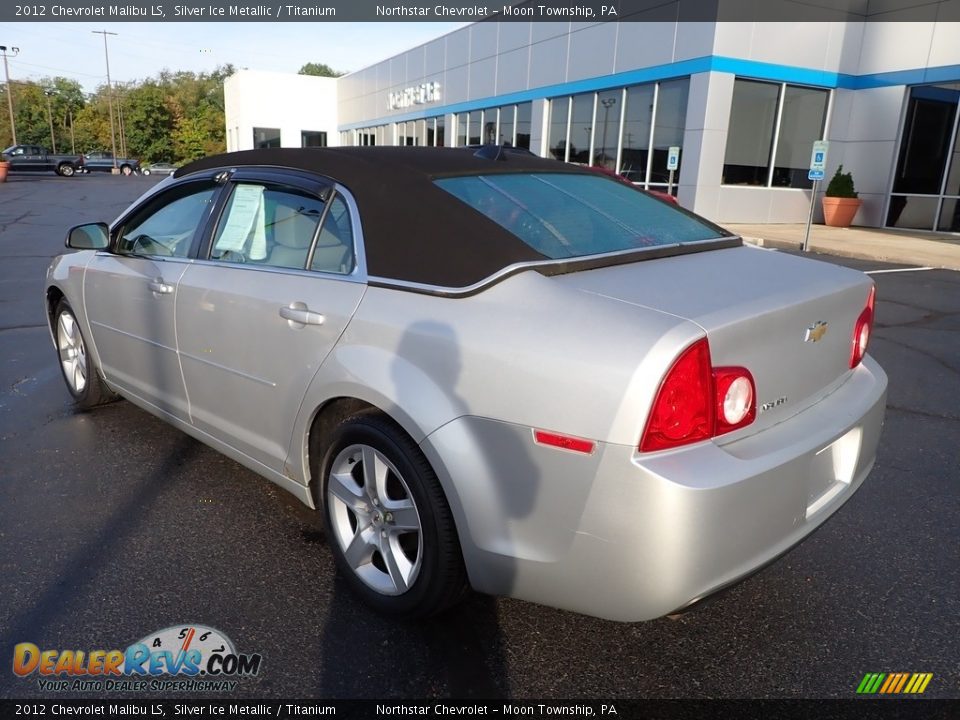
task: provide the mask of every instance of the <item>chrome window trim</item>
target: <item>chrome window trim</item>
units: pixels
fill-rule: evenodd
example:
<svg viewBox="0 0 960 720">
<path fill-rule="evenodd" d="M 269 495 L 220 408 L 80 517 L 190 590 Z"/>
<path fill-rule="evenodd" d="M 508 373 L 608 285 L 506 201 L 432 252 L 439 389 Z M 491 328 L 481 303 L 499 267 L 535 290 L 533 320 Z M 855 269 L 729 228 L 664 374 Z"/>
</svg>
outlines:
<svg viewBox="0 0 960 720">
<path fill-rule="evenodd" d="M 448 298 L 461 298 L 476 294 L 496 284 L 517 273 L 529 270 L 556 270 L 545 274 L 561 274 L 566 265 L 583 266 L 581 270 L 594 269 L 589 266 L 596 263 L 596 267 L 606 266 L 606 261 L 613 261 L 625 257 L 636 257 L 637 261 L 687 254 L 716 249 L 725 249 L 742 246 L 743 242 L 741 236 L 729 235 L 722 237 L 619 251 L 561 259 L 528 261 L 511 264 L 479 281 L 468 286 L 460 287 L 441 286 L 377 276 L 368 277 L 367 281 L 371 286 L 404 290 Z"/>
</svg>

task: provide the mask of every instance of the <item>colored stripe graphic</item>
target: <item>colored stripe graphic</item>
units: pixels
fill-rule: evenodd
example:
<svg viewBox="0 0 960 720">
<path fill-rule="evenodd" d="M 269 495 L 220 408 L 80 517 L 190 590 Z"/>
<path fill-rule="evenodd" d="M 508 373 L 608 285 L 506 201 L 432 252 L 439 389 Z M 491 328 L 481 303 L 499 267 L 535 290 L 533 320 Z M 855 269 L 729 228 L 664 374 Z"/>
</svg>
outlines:
<svg viewBox="0 0 960 720">
<path fill-rule="evenodd" d="M 923 694 L 933 677 L 933 673 L 866 673 L 855 691 L 859 694 Z"/>
</svg>

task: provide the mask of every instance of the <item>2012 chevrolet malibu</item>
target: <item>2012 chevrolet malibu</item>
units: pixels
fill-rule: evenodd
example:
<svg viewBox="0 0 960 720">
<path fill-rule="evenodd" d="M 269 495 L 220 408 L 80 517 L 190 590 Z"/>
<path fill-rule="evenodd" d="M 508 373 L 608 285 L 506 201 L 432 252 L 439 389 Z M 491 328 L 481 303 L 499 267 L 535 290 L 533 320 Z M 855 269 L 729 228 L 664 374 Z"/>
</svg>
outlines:
<svg viewBox="0 0 960 720">
<path fill-rule="evenodd" d="M 454 604 L 469 587 L 620 621 L 651 619 L 678 610 L 751 572 L 800 541 L 848 500 L 873 467 L 885 407 L 886 375 L 866 353 L 874 316 L 874 285 L 860 272 L 749 246 L 702 218 L 603 175 L 558 162 L 489 148 L 343 148 L 257 150 L 210 157 L 185 166 L 150 190 L 112 224 L 86 224 L 69 230 L 67 246 L 80 251 L 56 257 L 48 271 L 45 299 L 51 333 L 68 389 L 82 409 L 122 396 L 269 479 L 322 513 L 331 550 L 345 579 L 370 605 L 391 615 L 424 617 Z"/>
</svg>

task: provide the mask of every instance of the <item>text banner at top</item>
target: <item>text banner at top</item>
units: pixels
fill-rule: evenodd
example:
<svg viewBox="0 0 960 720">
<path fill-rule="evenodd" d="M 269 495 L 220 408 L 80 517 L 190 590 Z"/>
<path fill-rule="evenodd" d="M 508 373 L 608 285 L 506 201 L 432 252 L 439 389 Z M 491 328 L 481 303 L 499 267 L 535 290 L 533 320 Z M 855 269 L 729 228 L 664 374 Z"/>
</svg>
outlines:
<svg viewBox="0 0 960 720">
<path fill-rule="evenodd" d="M 766 0 L 759 2 L 748 0 L 607 0 L 603 2 L 566 2 L 554 0 L 530 0 L 518 3 L 500 3 L 465 0 L 398 2 L 370 0 L 153 0 L 147 2 L 106 2 L 102 0 L 57 0 L 33 3 L 5 2 L 0 5 L 0 22 L 125 22 L 243 22 L 388 22 L 392 21 L 493 22 L 704 22 L 712 21 L 803 22 L 868 21 L 908 22 L 960 22 L 960 0 L 887 0 L 879 4 L 873 0 Z"/>
</svg>

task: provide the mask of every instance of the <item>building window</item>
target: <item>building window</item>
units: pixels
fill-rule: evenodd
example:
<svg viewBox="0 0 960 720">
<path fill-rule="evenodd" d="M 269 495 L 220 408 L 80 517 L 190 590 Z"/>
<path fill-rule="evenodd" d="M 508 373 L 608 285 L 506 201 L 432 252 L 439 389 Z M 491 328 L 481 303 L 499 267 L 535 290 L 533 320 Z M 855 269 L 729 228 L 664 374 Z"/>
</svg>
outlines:
<svg viewBox="0 0 960 720">
<path fill-rule="evenodd" d="M 281 138 L 280 129 L 276 128 L 253 128 L 253 139 L 254 149 L 266 148 L 281 147 Z"/>
<path fill-rule="evenodd" d="M 457 129 L 456 146 L 461 147 L 467 145 L 468 129 L 468 113 L 461 113 L 456 116 L 457 123 L 456 124 Z"/>
<path fill-rule="evenodd" d="M 723 183 L 768 187 L 810 188 L 813 184 L 806 177 L 813 142 L 823 137 L 829 90 L 739 79 L 735 80 L 723 174 Z"/>
<path fill-rule="evenodd" d="M 669 181 L 669 172 L 666 168 L 668 151 L 671 146 L 682 147 L 690 79 L 683 78 L 660 83 L 601 91 L 551 100 L 548 136 L 548 152 L 554 158 L 582 164 L 590 163 L 613 170 L 636 183 L 666 185 Z M 525 129 L 529 128 L 529 107 L 518 106 L 518 118 L 523 107 Z M 677 184 L 679 177 L 675 171 L 673 181 Z M 520 132 L 518 119 L 518 144 Z"/>
<path fill-rule="evenodd" d="M 532 104 L 528 102 L 516 106 L 516 123 L 515 146 L 530 150 L 531 123 Z"/>
<path fill-rule="evenodd" d="M 483 125 L 483 112 L 480 110 L 469 112 L 468 139 L 468 145 L 477 145 L 481 144 L 482 131 Z"/>
<path fill-rule="evenodd" d="M 569 137 L 569 142 L 567 161 L 584 165 L 589 162 L 594 113 L 594 93 L 573 96 L 572 101 L 571 121 Z"/>
<path fill-rule="evenodd" d="M 633 182 L 646 182 L 649 149 L 652 128 L 651 119 L 654 106 L 655 84 L 627 87 L 626 92 L 624 119 L 621 136 L 621 158 L 620 173 Z"/>
<path fill-rule="evenodd" d="M 960 83 L 937 84 L 911 87 L 886 224 L 890 227 L 960 232 L 960 112 Z"/>
<path fill-rule="evenodd" d="M 515 114 L 516 110 L 515 106 L 507 106 L 499 109 L 499 127 L 497 144 L 504 145 L 515 145 L 514 129 L 515 123 Z"/>
<path fill-rule="evenodd" d="M 301 131 L 301 147 L 327 147 L 327 133 L 322 131 Z"/>
<path fill-rule="evenodd" d="M 436 126 L 435 145 L 439 147 L 445 146 L 445 121 L 443 116 L 436 117 Z"/>
<path fill-rule="evenodd" d="M 785 89 L 781 122 L 775 158 L 772 185 L 778 187 L 805 188 L 812 187 L 812 181 L 807 179 L 813 143 L 823 138 L 829 91 L 813 88 L 787 85 Z"/>
<path fill-rule="evenodd" d="M 562 161 L 566 160 L 567 134 L 567 126 L 569 117 L 570 97 L 565 97 L 550 100 L 550 121 L 548 137 L 548 151 L 553 158 Z"/>
<path fill-rule="evenodd" d="M 597 115 L 597 131 L 595 135 L 593 156 L 590 164 L 614 170 L 616 166 L 617 154 L 617 139 L 620 115 L 622 90 L 602 92 L 598 94 Z"/>
</svg>

